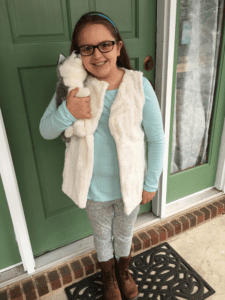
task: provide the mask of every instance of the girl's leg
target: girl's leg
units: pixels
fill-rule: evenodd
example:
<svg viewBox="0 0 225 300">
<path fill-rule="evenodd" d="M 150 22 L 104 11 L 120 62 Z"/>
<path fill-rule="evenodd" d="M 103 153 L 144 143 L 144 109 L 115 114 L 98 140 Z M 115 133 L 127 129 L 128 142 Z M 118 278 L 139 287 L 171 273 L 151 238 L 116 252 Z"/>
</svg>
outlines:
<svg viewBox="0 0 225 300">
<path fill-rule="evenodd" d="M 115 256 L 118 261 L 120 257 L 124 257 L 129 256 L 131 248 L 132 242 L 134 225 L 138 215 L 140 208 L 140 204 L 133 210 L 129 216 L 126 215 L 124 211 L 124 206 L 122 197 L 121 199 L 117 199 L 113 206 L 114 206 L 115 213 L 113 221 L 113 234 L 114 238 L 113 243 L 114 244 Z"/>
<path fill-rule="evenodd" d="M 105 202 L 97 202 L 91 199 L 87 199 L 86 211 L 88 215 L 93 230 L 94 242 L 96 250 L 97 256 L 99 262 L 107 261 L 114 257 L 113 253 L 112 232 L 112 223 L 114 216 L 114 211 L 113 204 L 116 200 L 109 201 Z"/>
</svg>

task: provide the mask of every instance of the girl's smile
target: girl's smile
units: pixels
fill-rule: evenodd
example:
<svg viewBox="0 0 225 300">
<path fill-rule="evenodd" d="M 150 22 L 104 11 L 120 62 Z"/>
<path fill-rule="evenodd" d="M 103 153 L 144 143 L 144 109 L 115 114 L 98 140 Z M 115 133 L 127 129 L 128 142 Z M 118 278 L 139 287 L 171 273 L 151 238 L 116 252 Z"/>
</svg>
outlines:
<svg viewBox="0 0 225 300">
<path fill-rule="evenodd" d="M 103 62 L 102 62 L 94 64 L 96 66 L 101 66 L 105 64 L 106 62 L 107 61 Z"/>
<path fill-rule="evenodd" d="M 93 54 L 89 56 L 82 55 L 82 61 L 85 69 L 91 73 L 93 77 L 97 78 L 99 80 L 108 82 L 111 88 L 112 87 L 116 86 L 119 81 L 121 81 L 121 76 L 125 72 L 117 67 L 117 57 L 120 56 L 120 51 L 122 47 L 122 41 L 118 41 L 114 46 L 112 51 L 106 53 L 102 53 L 98 48 L 93 49 L 95 50 Z M 110 32 L 104 25 L 100 24 L 95 24 L 91 25 L 86 25 L 81 32 L 78 39 L 78 47 L 89 45 L 97 45 L 102 42 L 107 41 L 114 41 L 115 39 Z"/>
</svg>

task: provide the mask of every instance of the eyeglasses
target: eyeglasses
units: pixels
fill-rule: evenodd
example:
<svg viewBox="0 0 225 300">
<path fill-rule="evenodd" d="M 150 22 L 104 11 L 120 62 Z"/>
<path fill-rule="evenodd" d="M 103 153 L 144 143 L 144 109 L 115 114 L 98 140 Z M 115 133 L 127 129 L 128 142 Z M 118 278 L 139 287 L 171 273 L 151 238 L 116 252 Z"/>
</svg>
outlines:
<svg viewBox="0 0 225 300">
<path fill-rule="evenodd" d="M 106 53 L 112 51 L 114 47 L 114 44 L 118 42 L 116 41 L 106 41 L 99 43 L 100 44 L 94 46 L 92 45 L 88 45 L 79 47 L 78 50 L 81 55 L 88 56 L 92 55 L 94 52 L 95 48 L 98 48 L 101 53 Z"/>
</svg>

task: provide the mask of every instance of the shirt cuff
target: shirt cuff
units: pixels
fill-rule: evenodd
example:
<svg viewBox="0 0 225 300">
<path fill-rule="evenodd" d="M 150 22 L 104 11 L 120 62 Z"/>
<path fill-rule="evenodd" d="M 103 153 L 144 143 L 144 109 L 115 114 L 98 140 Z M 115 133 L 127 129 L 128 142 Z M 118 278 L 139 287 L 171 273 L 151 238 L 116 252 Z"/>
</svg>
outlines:
<svg viewBox="0 0 225 300">
<path fill-rule="evenodd" d="M 158 188 L 151 188 L 147 187 L 145 183 L 143 185 L 143 189 L 148 192 L 154 192 L 158 190 Z"/>
<path fill-rule="evenodd" d="M 67 108 L 66 105 L 66 101 L 63 101 L 61 105 L 58 108 L 58 110 L 61 115 L 63 119 L 66 119 L 72 122 L 76 121 L 77 120 L 70 112 Z"/>
</svg>

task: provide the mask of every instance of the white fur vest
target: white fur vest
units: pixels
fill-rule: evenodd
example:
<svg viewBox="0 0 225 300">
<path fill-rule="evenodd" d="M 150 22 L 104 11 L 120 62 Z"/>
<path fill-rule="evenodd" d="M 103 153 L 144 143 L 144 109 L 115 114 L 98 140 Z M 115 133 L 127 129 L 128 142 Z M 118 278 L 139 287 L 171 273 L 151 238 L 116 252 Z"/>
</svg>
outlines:
<svg viewBox="0 0 225 300">
<path fill-rule="evenodd" d="M 115 141 L 118 158 L 120 179 L 121 191 L 124 204 L 124 211 L 128 216 L 142 201 L 142 197 L 144 178 L 147 172 L 146 150 L 146 146 L 144 138 L 144 132 L 141 126 L 143 115 L 143 108 L 145 101 L 142 78 L 143 73 L 139 71 L 135 71 L 122 68 L 126 72 L 120 85 L 115 99 L 111 107 L 109 119 L 108 123 L 110 131 Z M 110 83 L 102 81 L 88 75 L 84 85 L 90 89 L 91 107 L 92 118 L 83 120 L 87 135 L 83 137 L 73 135 L 69 143 L 66 143 L 62 190 L 68 196 L 82 209 L 86 207 L 87 198 L 93 172 L 94 158 L 94 133 L 98 126 L 98 123 L 103 110 L 105 94 Z"/>
</svg>

